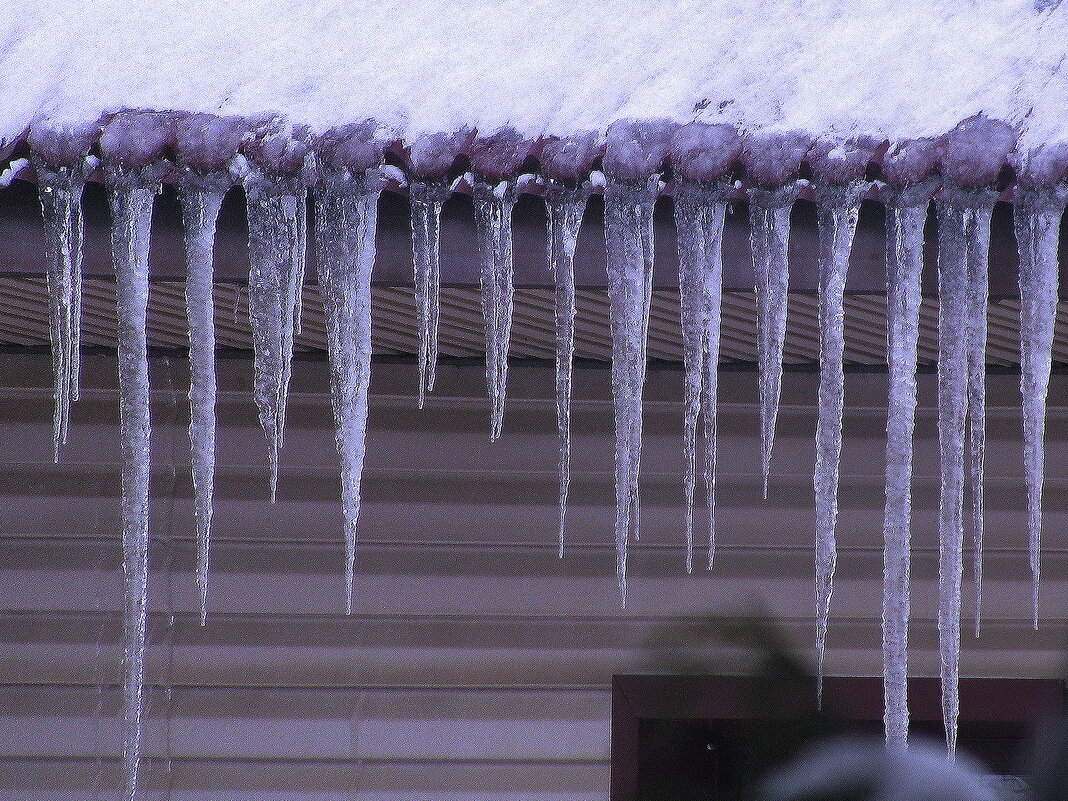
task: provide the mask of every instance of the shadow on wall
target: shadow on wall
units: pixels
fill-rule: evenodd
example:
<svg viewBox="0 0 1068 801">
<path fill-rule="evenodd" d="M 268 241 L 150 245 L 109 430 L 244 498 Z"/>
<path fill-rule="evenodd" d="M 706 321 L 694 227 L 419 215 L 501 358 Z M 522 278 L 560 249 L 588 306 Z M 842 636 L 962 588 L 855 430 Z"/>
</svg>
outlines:
<svg viewBox="0 0 1068 801">
<path fill-rule="evenodd" d="M 647 642 L 656 659 L 645 664 L 643 673 L 684 677 L 724 675 L 723 653 L 733 650 L 745 652 L 747 676 L 737 684 L 743 697 L 736 699 L 746 713 L 743 721 L 707 721 L 672 718 L 641 720 L 638 801 L 848 801 L 1068 801 L 1068 719 L 1063 719 L 1019 745 L 1010 746 L 978 729 L 962 741 L 962 747 L 975 746 L 982 760 L 962 751 L 953 762 L 946 759 L 945 745 L 937 741 L 937 732 L 916 722 L 907 752 L 886 749 L 878 721 L 863 722 L 837 698 L 832 698 L 817 712 L 814 702 L 815 677 L 806 660 L 793 650 L 768 615 L 727 620 L 707 619 L 681 640 Z"/>
</svg>

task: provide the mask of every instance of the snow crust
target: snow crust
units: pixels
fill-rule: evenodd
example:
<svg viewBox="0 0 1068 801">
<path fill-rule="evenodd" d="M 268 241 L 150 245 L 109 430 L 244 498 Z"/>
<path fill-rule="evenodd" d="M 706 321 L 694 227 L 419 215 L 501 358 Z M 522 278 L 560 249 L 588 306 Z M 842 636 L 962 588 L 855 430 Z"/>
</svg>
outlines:
<svg viewBox="0 0 1068 801">
<path fill-rule="evenodd" d="M 944 0 L 911 4 L 858 0 L 815 0 L 804 4 L 735 0 L 692 0 L 667 4 L 649 0 L 397 0 L 363 4 L 323 2 L 220 0 L 18 0 L 0 23 L 0 140 L 11 143 L 35 120 L 82 126 L 121 109 L 175 110 L 256 117 L 279 115 L 316 133 L 373 117 L 406 141 L 469 129 L 489 133 L 508 126 L 527 138 L 604 131 L 616 120 L 633 119 L 727 123 L 744 132 L 759 130 L 899 140 L 939 136 L 978 112 L 1007 123 L 1021 135 L 1025 151 L 1068 141 L 1067 4 L 1016 0 Z"/>
</svg>

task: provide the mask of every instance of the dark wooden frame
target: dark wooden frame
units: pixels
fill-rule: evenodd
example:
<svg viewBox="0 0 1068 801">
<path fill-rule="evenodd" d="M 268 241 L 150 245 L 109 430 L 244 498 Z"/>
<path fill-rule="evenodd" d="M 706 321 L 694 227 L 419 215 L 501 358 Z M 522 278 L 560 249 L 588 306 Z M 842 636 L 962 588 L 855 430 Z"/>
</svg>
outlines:
<svg viewBox="0 0 1068 801">
<path fill-rule="evenodd" d="M 639 721 L 643 718 L 662 718 L 738 720 L 747 718 L 745 696 L 750 679 L 739 677 L 680 675 L 616 675 L 612 682 L 611 801 L 634 801 L 637 795 L 639 774 Z M 1040 722 L 1064 701 L 1065 683 L 1059 680 L 1029 679 L 963 678 L 960 683 L 961 720 L 1025 724 L 1032 725 Z M 879 721 L 883 713 L 882 679 L 867 677 L 828 677 L 823 685 L 826 703 L 857 721 Z M 942 719 L 940 681 L 933 678 L 914 678 L 909 680 L 909 707 L 912 720 L 918 722 L 936 722 Z"/>
</svg>

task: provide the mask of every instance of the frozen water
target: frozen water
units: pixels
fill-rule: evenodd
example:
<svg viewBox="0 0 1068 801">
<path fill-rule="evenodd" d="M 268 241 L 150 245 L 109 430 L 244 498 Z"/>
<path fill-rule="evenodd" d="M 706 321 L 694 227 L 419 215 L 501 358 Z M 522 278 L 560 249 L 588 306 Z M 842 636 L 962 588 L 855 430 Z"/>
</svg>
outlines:
<svg viewBox="0 0 1068 801">
<path fill-rule="evenodd" d="M 681 316 L 685 381 L 684 445 L 687 467 L 685 490 L 687 510 L 686 514 L 687 572 L 692 572 L 694 543 L 693 528 L 693 510 L 697 469 L 697 426 L 699 417 L 703 420 L 705 447 L 704 475 L 706 487 L 709 522 L 709 548 L 707 564 L 711 570 L 715 547 L 715 502 L 716 412 L 722 278 L 722 235 L 727 193 L 727 186 L 680 182 L 674 191 L 675 219 L 679 247 Z"/>
<path fill-rule="evenodd" d="M 219 211 L 230 181 L 228 173 L 217 173 L 202 177 L 189 170 L 180 186 L 187 265 L 186 300 L 189 332 L 190 386 L 190 433 L 195 518 L 197 530 L 197 585 L 200 597 L 201 626 L 206 622 L 210 538 L 212 525 L 215 458 L 216 408 L 215 339 L 213 288 L 213 267 L 214 239 Z"/>
<path fill-rule="evenodd" d="M 418 364 L 419 368 L 419 408 L 423 408 L 426 392 L 434 390 L 438 349 L 439 294 L 440 287 L 439 254 L 440 214 L 443 203 L 449 197 L 449 187 L 443 182 L 428 183 L 414 180 L 409 186 L 413 239 L 413 256 L 417 319 L 419 338 Z"/>
<path fill-rule="evenodd" d="M 796 184 L 772 191 L 754 188 L 749 190 L 751 237 L 757 304 L 757 340 L 762 447 L 763 498 L 767 498 L 768 482 L 781 384 L 782 365 L 787 319 L 788 255 L 791 210 L 800 188 Z"/>
<path fill-rule="evenodd" d="M 608 177 L 605 192 L 605 228 L 612 335 L 612 379 L 616 436 L 615 451 L 617 577 L 624 606 L 626 601 L 626 577 L 627 545 L 631 536 L 637 539 L 639 531 L 638 481 L 641 444 L 642 391 L 646 372 L 646 343 L 651 294 L 653 255 L 652 214 L 658 191 L 658 177 L 654 176 L 645 184 L 624 183 Z"/>
<path fill-rule="evenodd" d="M 975 587 L 975 636 L 979 637 L 981 621 L 984 512 L 983 472 L 985 455 L 985 355 L 987 335 L 988 275 L 988 262 L 991 214 L 997 196 L 993 191 L 981 190 L 964 193 L 973 210 L 966 222 L 968 285 L 967 296 L 968 384 L 968 483 L 972 507 L 973 566 Z"/>
<path fill-rule="evenodd" d="M 42 160 L 35 158 L 40 200 L 45 226 L 45 237 L 48 254 L 47 282 L 49 297 L 49 320 L 54 379 L 53 458 L 58 464 L 60 445 L 66 442 L 71 401 L 77 399 L 78 391 L 82 249 L 83 229 L 81 202 L 85 179 L 82 166 L 52 168 Z"/>
<path fill-rule="evenodd" d="M 888 200 L 886 216 L 888 406 L 885 473 L 883 618 L 884 726 L 887 743 L 898 748 L 905 748 L 909 722 L 907 703 L 907 641 L 910 606 L 909 592 L 910 574 L 912 445 L 916 406 L 916 370 L 923 261 L 923 234 L 930 194 L 929 187 L 926 192 L 911 190 L 897 193 Z"/>
<path fill-rule="evenodd" d="M 375 234 L 378 198 L 381 190 L 378 172 L 371 170 L 359 178 L 353 178 L 347 173 L 327 174 L 316 196 L 315 243 L 318 278 L 326 319 L 331 388 L 337 447 L 340 456 L 342 499 L 345 522 L 346 561 L 346 611 L 351 614 L 362 471 L 364 462 L 371 352 L 371 277 L 375 256 Z"/>
<path fill-rule="evenodd" d="M 970 338 L 960 333 L 969 331 L 969 264 L 972 254 L 971 244 L 982 215 L 971 205 L 963 192 L 954 192 L 943 197 L 938 204 L 939 222 L 938 247 L 939 300 L 938 419 L 941 473 L 939 528 L 939 611 L 938 620 L 941 669 L 943 714 L 948 748 L 952 754 L 955 750 L 959 707 L 958 689 L 960 640 L 961 583 L 963 568 L 963 508 L 965 485 L 965 438 L 969 399 L 969 364 Z"/>
<path fill-rule="evenodd" d="M 148 541 L 150 450 L 149 384 L 146 330 L 146 315 L 149 290 L 148 259 L 152 206 L 160 183 L 150 169 L 129 172 L 117 167 L 107 170 L 112 218 L 111 240 L 116 277 L 121 441 L 122 445 L 122 535 L 124 572 L 123 745 L 123 773 L 126 799 L 132 801 L 136 792 L 140 756 L 148 575 Z"/>
<path fill-rule="evenodd" d="M 254 367 L 254 396 L 259 412 L 259 420 L 269 441 L 270 489 L 272 503 L 276 495 L 278 470 L 278 454 L 283 442 L 286 403 L 291 366 L 295 318 L 305 261 L 306 191 L 300 179 L 270 177 L 254 172 L 246 178 L 250 260 L 249 291 L 249 313 L 253 333 Z"/>
<path fill-rule="evenodd" d="M 1062 189 L 1021 191 L 1014 209 L 1015 227 L 1020 256 L 1021 332 L 1021 381 L 1025 474 L 1029 536 L 1029 558 L 1032 575 L 1032 614 L 1034 629 L 1038 627 L 1039 609 L 1040 541 L 1042 517 L 1041 503 L 1044 474 L 1044 439 L 1047 393 L 1052 363 L 1052 350 L 1058 298 L 1058 237 L 1068 191 Z"/>
<path fill-rule="evenodd" d="M 560 449 L 559 466 L 559 534 L 558 557 L 562 559 L 564 550 L 565 518 L 570 479 L 570 429 L 571 377 L 574 347 L 574 321 L 576 312 L 574 270 L 574 260 L 578 234 L 589 193 L 589 186 L 568 187 L 556 182 L 551 182 L 546 193 L 549 263 L 555 282 L 556 360 L 556 401 Z"/>
<path fill-rule="evenodd" d="M 491 440 L 497 439 L 502 431 L 507 379 L 507 361 L 512 317 L 513 287 L 512 277 L 513 273 L 511 216 L 516 199 L 514 184 L 502 181 L 496 185 L 478 181 L 474 187 L 475 217 L 481 276 L 481 301 L 485 325 L 487 386 L 491 402 Z"/>
<path fill-rule="evenodd" d="M 868 187 L 864 181 L 845 186 L 820 186 L 817 191 L 819 250 L 818 262 L 819 284 L 820 374 L 814 482 L 816 513 L 816 562 L 815 569 L 816 603 L 817 701 L 821 704 L 825 643 L 837 552 L 835 534 L 844 395 L 844 317 L 843 298 L 851 248 L 858 220 L 861 195 Z"/>
</svg>

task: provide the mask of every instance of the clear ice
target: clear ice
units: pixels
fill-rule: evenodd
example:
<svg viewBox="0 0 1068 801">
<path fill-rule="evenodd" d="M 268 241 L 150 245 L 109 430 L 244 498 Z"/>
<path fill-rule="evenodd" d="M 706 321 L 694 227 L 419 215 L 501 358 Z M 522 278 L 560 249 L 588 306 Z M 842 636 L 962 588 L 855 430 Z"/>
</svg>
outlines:
<svg viewBox="0 0 1068 801">
<path fill-rule="evenodd" d="M 419 395 L 418 406 L 423 409 L 426 393 L 432 391 L 435 382 L 438 347 L 439 296 L 440 286 L 439 251 L 440 215 L 442 206 L 449 195 L 449 186 L 444 183 L 428 183 L 413 181 L 409 187 L 413 241 L 413 256 L 418 334 Z"/>
<path fill-rule="evenodd" d="M 578 234 L 589 193 L 587 186 L 569 187 L 553 182 L 547 189 L 545 199 L 547 211 L 548 260 L 555 284 L 555 298 L 556 346 L 555 355 L 556 377 L 556 401 L 559 437 L 559 532 L 558 557 L 563 559 L 566 511 L 570 479 L 570 428 L 571 378 L 574 348 L 574 320 L 576 315 L 574 261 Z"/>
<path fill-rule="evenodd" d="M 722 236 L 727 197 L 727 187 L 681 182 L 675 188 L 674 199 L 680 270 L 679 278 L 685 390 L 684 441 L 687 470 L 685 483 L 686 505 L 686 570 L 692 573 L 694 544 L 693 513 L 697 468 L 697 427 L 699 416 L 703 422 L 705 445 L 704 475 L 709 519 L 709 547 L 707 565 L 711 570 L 715 548 L 715 503 L 716 413 L 722 282 Z"/>
<path fill-rule="evenodd" d="M 647 334 L 651 297 L 653 256 L 652 214 L 658 191 L 659 176 L 655 176 L 645 184 L 634 184 L 608 179 L 605 191 L 605 230 L 607 253 L 608 287 L 612 332 L 612 379 L 616 435 L 615 460 L 617 578 L 624 607 L 627 590 L 626 578 L 627 546 L 631 535 L 637 540 L 639 529 L 638 477 L 641 447 L 642 409 L 642 393 L 646 371 Z"/>
<path fill-rule="evenodd" d="M 485 325 L 487 386 L 491 402 L 491 440 L 497 439 L 502 431 L 507 379 L 507 363 L 512 317 L 513 296 L 512 213 L 516 200 L 515 185 L 508 182 L 493 184 L 478 181 L 474 186 L 475 223 L 480 265 L 481 302 Z"/>
<path fill-rule="evenodd" d="M 795 184 L 774 191 L 749 189 L 751 237 L 757 304 L 757 340 L 762 447 L 763 498 L 767 497 L 768 483 L 781 385 L 782 368 L 787 319 L 788 249 L 790 231 L 790 213 L 800 188 Z"/>
<path fill-rule="evenodd" d="M 152 207 L 160 183 L 148 167 L 143 171 L 127 171 L 117 168 L 106 170 L 112 217 L 111 241 L 116 278 L 120 412 L 122 452 L 122 534 L 124 574 L 123 741 L 123 773 L 126 801 L 135 798 L 140 758 L 145 644 L 147 615 L 150 453 L 149 385 L 146 328 L 146 316 L 149 291 L 148 262 Z"/>
<path fill-rule="evenodd" d="M 1014 222 L 1020 257 L 1019 281 L 1021 300 L 1020 320 L 1021 336 L 1021 381 L 1025 475 L 1029 537 L 1029 559 L 1032 576 L 1032 606 L 1033 628 L 1038 629 L 1039 611 L 1040 543 L 1042 516 L 1041 504 L 1044 475 L 1044 440 L 1047 394 L 1052 364 L 1052 353 L 1058 298 L 1058 238 L 1068 190 L 1063 186 L 1056 190 L 1021 191 L 1014 208 Z"/>
<path fill-rule="evenodd" d="M 835 531 L 838 508 L 837 501 L 844 398 L 844 313 L 843 300 L 850 253 L 858 219 L 862 192 L 867 188 L 866 183 L 860 182 L 846 186 L 821 186 L 817 190 L 819 253 L 818 260 L 820 367 L 814 484 L 816 515 L 816 561 L 815 566 L 817 677 L 817 703 L 821 705 L 826 635 L 837 555 Z"/>
<path fill-rule="evenodd" d="M 938 248 L 939 297 L 938 421 L 941 471 L 939 530 L 939 633 L 943 714 L 949 751 L 954 754 L 957 737 L 961 594 L 963 562 L 965 467 L 965 438 L 969 414 L 971 361 L 974 357 L 972 324 L 974 285 L 979 267 L 972 263 L 978 259 L 984 261 L 988 246 L 991 205 L 986 196 L 957 189 L 945 190 L 938 204 L 939 221 Z"/>
<path fill-rule="evenodd" d="M 306 253 L 306 191 L 302 179 L 276 178 L 256 173 L 246 177 L 250 262 L 249 289 L 249 312 L 253 335 L 254 365 L 254 395 L 260 422 L 269 441 L 270 491 L 272 503 L 276 497 L 279 451 L 283 444 L 286 402 L 290 375 L 294 333 L 299 309 Z"/>
<path fill-rule="evenodd" d="M 195 519 L 197 531 L 197 587 L 199 592 L 201 626 L 206 623 L 210 538 L 212 525 L 215 457 L 216 412 L 215 328 L 214 324 L 213 269 L 214 241 L 219 210 L 231 180 L 228 173 L 199 176 L 190 171 L 181 182 L 179 192 L 182 208 L 187 266 L 186 301 L 189 332 L 190 391 L 190 436 Z"/>
<path fill-rule="evenodd" d="M 991 215 L 997 195 L 988 189 L 966 194 L 974 208 L 966 226 L 968 268 L 967 311 L 968 362 L 968 484 L 972 508 L 973 569 L 975 588 L 974 604 L 975 636 L 980 636 L 982 598 L 984 514 L 984 499 L 983 478 L 985 454 L 985 393 L 987 322 L 987 309 L 989 297 L 988 266 Z"/>
<path fill-rule="evenodd" d="M 325 175 L 323 186 L 316 192 L 315 245 L 319 285 L 326 317 L 332 403 L 336 429 L 336 443 L 340 458 L 342 500 L 345 523 L 346 560 L 346 612 L 351 614 L 362 471 L 366 448 L 365 442 L 371 355 L 371 276 L 374 263 L 377 202 L 382 188 L 376 171 L 354 178 L 347 173 Z"/>
<path fill-rule="evenodd" d="M 53 458 L 58 464 L 60 445 L 66 442 L 71 402 L 78 396 L 82 245 L 83 237 L 83 222 L 81 202 L 85 181 L 83 167 L 52 167 L 38 159 L 34 159 L 38 179 L 39 195 L 43 215 L 48 262 L 46 278 L 49 297 L 49 320 L 54 379 Z"/>
<path fill-rule="evenodd" d="M 887 200 L 886 211 L 888 413 L 886 426 L 883 613 L 884 727 L 887 744 L 898 749 L 906 747 L 909 722 L 907 699 L 907 643 L 910 608 L 911 486 L 916 396 L 916 372 L 923 261 L 923 236 L 930 191 L 901 191 Z"/>
</svg>

